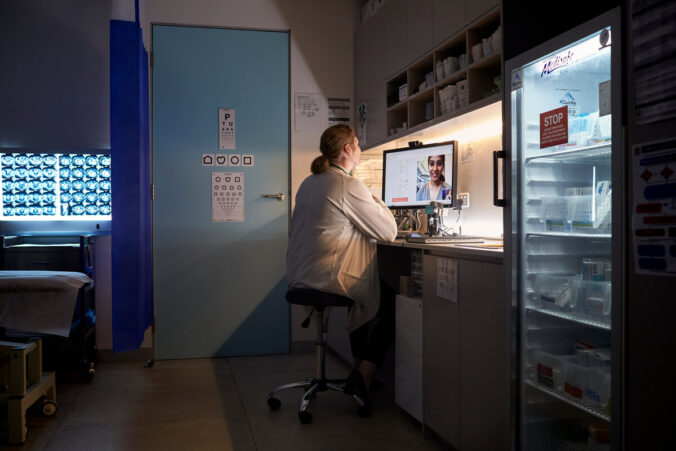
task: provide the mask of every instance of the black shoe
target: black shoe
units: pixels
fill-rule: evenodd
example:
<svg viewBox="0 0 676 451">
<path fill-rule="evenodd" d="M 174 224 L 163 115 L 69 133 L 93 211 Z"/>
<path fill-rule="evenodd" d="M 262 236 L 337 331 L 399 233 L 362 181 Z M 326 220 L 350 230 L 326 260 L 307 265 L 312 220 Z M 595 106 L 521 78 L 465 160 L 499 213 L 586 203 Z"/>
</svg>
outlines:
<svg viewBox="0 0 676 451">
<path fill-rule="evenodd" d="M 369 416 L 372 410 L 372 404 L 363 378 L 359 370 L 355 367 L 349 374 L 344 386 L 344 393 L 348 395 L 355 395 L 363 401 L 363 406 L 359 406 L 359 414 L 364 417 Z"/>
<path fill-rule="evenodd" d="M 382 380 L 375 378 L 374 377 L 371 383 L 371 390 L 379 390 L 384 388 L 385 387 L 385 383 Z"/>
</svg>

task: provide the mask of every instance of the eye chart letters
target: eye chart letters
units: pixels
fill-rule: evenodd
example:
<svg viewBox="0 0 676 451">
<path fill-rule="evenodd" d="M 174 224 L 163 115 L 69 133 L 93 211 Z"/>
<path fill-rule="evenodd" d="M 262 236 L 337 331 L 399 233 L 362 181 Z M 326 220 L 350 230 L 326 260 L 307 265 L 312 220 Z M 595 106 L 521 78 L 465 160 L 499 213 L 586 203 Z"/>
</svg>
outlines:
<svg viewBox="0 0 676 451">
<path fill-rule="evenodd" d="M 219 149 L 224 150 L 235 149 L 235 109 L 229 109 L 219 108 L 218 112 L 219 124 Z"/>
</svg>

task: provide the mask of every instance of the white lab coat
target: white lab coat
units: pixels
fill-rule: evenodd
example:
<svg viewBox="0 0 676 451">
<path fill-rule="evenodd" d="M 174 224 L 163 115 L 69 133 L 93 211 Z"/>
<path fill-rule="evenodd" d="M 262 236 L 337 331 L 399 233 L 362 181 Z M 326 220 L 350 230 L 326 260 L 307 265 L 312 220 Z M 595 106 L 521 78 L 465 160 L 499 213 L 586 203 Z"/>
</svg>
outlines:
<svg viewBox="0 0 676 451">
<path fill-rule="evenodd" d="M 311 288 L 348 297 L 355 301 L 345 326 L 350 332 L 372 319 L 378 311 L 380 299 L 380 290 L 375 240 L 392 241 L 396 238 L 397 226 L 392 213 L 380 199 L 374 197 L 361 181 L 346 174 L 332 165 L 325 173 L 311 175 L 305 179 L 299 188 L 293 213 L 286 261 L 289 286 Z"/>
</svg>

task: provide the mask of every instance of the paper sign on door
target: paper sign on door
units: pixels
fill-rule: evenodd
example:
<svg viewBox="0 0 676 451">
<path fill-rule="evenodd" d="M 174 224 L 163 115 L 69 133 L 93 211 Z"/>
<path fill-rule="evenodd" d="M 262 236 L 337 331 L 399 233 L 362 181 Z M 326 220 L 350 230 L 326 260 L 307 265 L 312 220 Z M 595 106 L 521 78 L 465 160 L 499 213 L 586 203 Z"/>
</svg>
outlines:
<svg viewBox="0 0 676 451">
<path fill-rule="evenodd" d="M 236 148 L 235 143 L 236 143 L 235 132 L 235 109 L 229 109 L 219 108 L 219 150 L 231 150 Z"/>
<path fill-rule="evenodd" d="M 540 114 L 540 149 L 558 145 L 568 143 L 568 106 L 564 106 L 559 108 Z"/>
</svg>

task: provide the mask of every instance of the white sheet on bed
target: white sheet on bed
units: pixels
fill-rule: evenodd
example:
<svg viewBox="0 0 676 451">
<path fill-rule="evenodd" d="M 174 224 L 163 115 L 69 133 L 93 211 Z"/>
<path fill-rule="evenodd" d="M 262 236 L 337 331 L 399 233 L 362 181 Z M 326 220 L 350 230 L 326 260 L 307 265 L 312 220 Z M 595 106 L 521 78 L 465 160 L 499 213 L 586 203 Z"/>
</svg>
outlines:
<svg viewBox="0 0 676 451">
<path fill-rule="evenodd" d="M 78 291 L 83 285 L 94 283 L 91 279 L 83 273 L 75 272 L 49 271 L 0 271 L 0 327 L 21 331 L 68 336 L 77 299 Z"/>
</svg>

